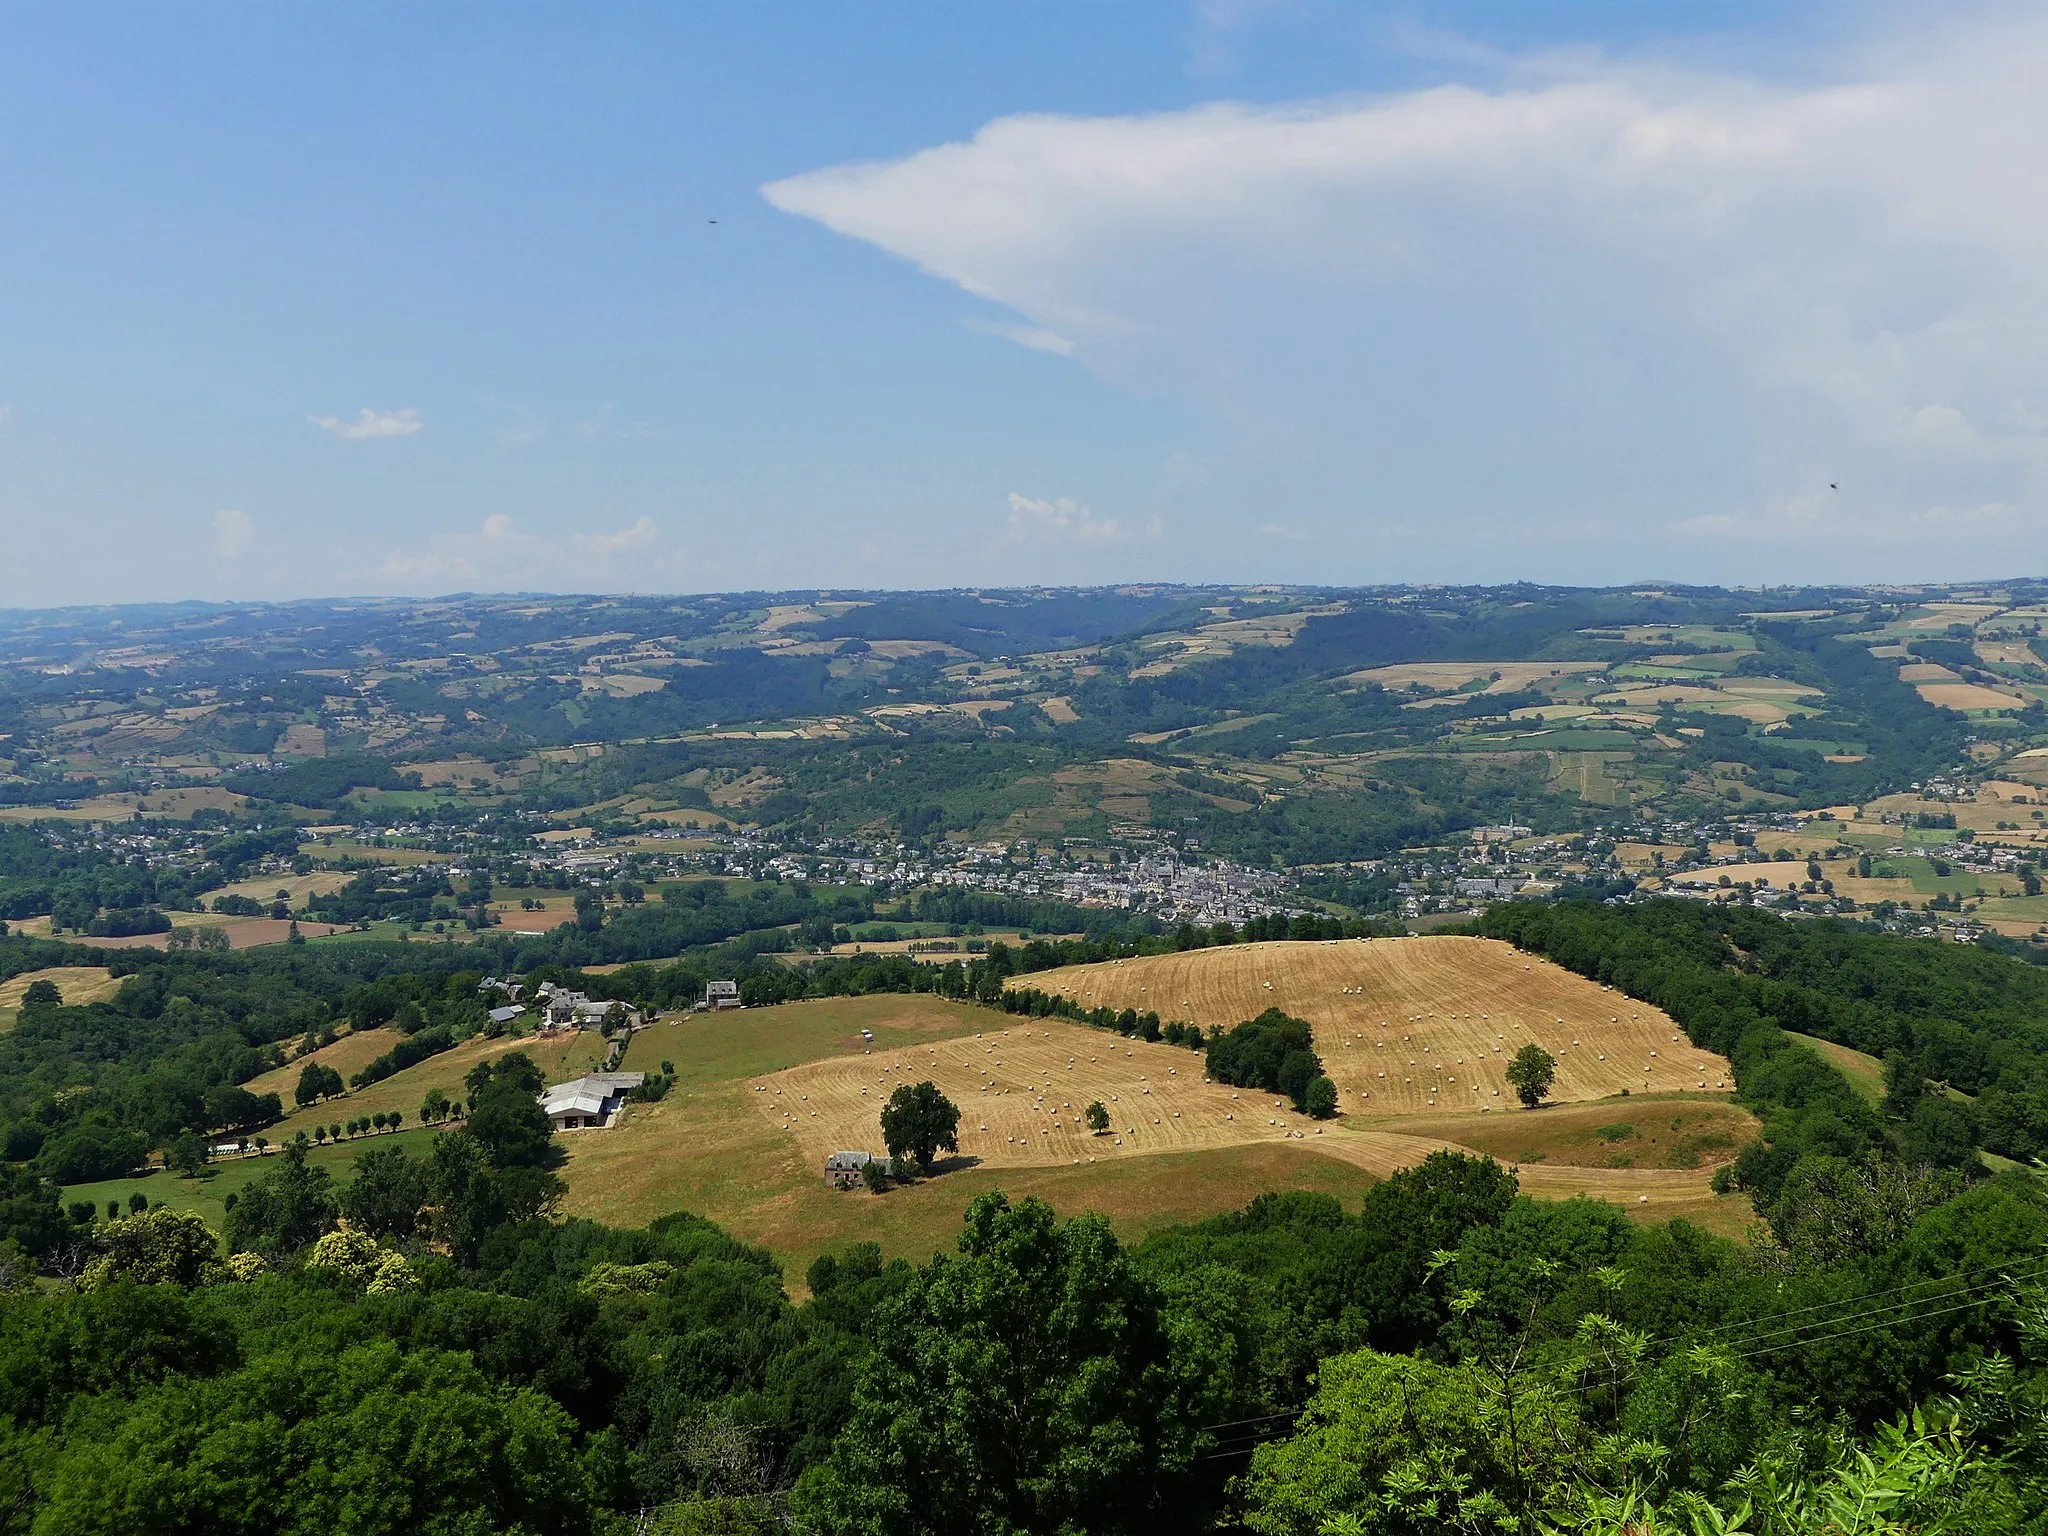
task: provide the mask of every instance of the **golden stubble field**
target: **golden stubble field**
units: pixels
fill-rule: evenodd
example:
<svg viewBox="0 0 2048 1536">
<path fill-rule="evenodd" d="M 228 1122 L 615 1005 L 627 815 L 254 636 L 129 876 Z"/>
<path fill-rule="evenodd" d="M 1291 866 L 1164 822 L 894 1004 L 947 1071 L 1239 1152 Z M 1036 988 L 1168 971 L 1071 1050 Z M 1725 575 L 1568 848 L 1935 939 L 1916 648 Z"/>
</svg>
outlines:
<svg viewBox="0 0 2048 1536">
<path fill-rule="evenodd" d="M 816 1166 L 835 1149 L 879 1150 L 878 1116 L 896 1086 L 930 1080 L 961 1109 L 959 1156 L 985 1168 L 1016 1168 L 1106 1161 L 1267 1141 L 1308 1142 L 1312 1149 L 1380 1174 L 1416 1161 L 1449 1143 L 1427 1138 L 1362 1132 L 1310 1120 L 1273 1095 L 1206 1081 L 1201 1055 L 1184 1048 L 1127 1039 L 1102 1031 L 1052 1020 L 995 1027 L 909 1049 L 866 1049 L 859 1055 L 812 1062 L 758 1078 L 749 1085 L 756 1108 Z M 1081 1117 L 1095 1100 L 1111 1115 L 1111 1128 L 1099 1136 L 1087 1130 Z"/>
<path fill-rule="evenodd" d="M 1692 1046 L 1668 1015 L 1499 941 L 1459 936 L 1250 944 L 1069 968 L 1029 976 L 1024 984 L 1090 1005 L 1156 1011 L 1162 1019 L 1228 1027 L 1271 1006 L 1308 1021 L 1346 1115 L 1378 1117 L 1436 1111 L 1509 1112 L 1516 1104 L 1505 1068 L 1522 1044 L 1537 1043 L 1558 1060 L 1552 1103 L 1596 1100 L 1629 1093 L 1727 1093 L 1733 1088 L 1725 1059 Z"/>
<path fill-rule="evenodd" d="M 60 967 L 21 973 L 0 984 L 0 1030 L 11 1028 L 19 1013 L 23 999 L 29 987 L 38 980 L 47 980 L 56 985 L 65 1004 L 75 1006 L 111 1000 L 128 978 L 114 978 L 105 967 Z"/>
</svg>

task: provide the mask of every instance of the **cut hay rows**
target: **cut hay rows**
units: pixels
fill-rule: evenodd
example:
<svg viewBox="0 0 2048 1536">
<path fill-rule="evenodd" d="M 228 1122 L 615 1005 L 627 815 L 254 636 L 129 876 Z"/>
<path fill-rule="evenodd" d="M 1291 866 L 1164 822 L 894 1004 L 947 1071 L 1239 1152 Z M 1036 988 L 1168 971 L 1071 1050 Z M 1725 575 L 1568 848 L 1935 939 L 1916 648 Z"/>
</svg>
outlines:
<svg viewBox="0 0 2048 1536">
<path fill-rule="evenodd" d="M 1297 1114 L 1278 1096 L 1206 1082 L 1199 1053 L 1050 1020 L 939 1041 L 923 1048 L 882 1050 L 803 1065 L 753 1080 L 748 1087 L 757 1107 L 816 1163 L 836 1150 L 882 1151 L 878 1115 L 896 1086 L 929 1080 L 961 1109 L 960 1154 L 992 1167 L 1040 1166 L 1279 1139 L 1296 1140 L 1323 1150 L 1339 1131 Z M 1099 1099 L 1113 1121 L 1109 1132 L 1096 1137 L 1081 1122 L 1087 1106 Z M 1423 1150 L 1387 1165 L 1398 1166 L 1441 1144 L 1418 1138 L 1386 1137 Z"/>
<path fill-rule="evenodd" d="M 1669 1016 L 1499 941 L 1457 936 L 1400 939 L 1259 943 L 1067 968 L 1020 978 L 1019 983 L 1094 1006 L 1156 1011 L 1162 1019 L 1228 1027 L 1273 1006 L 1308 1021 L 1345 1113 L 1361 1117 L 1432 1111 L 1507 1112 L 1518 1107 L 1504 1070 L 1522 1044 L 1537 1043 L 1558 1059 L 1553 1102 L 1601 1099 L 1622 1092 L 1728 1092 L 1733 1088 L 1725 1059 L 1692 1046 Z"/>
<path fill-rule="evenodd" d="M 1370 1122 L 1316 1124 L 1271 1095 L 1206 1082 L 1196 1053 L 1048 1020 L 944 1040 L 922 1048 L 881 1050 L 805 1064 L 749 1081 L 746 1096 L 813 1170 L 834 1150 L 882 1151 L 879 1111 L 897 1085 L 930 1080 L 961 1108 L 960 1155 L 986 1169 L 1020 1169 L 1116 1161 L 1174 1152 L 1282 1141 L 1384 1177 L 1422 1162 L 1431 1152 L 1471 1150 L 1438 1137 L 1370 1128 Z M 1708 1194 L 1706 1171 L 1523 1166 L 1518 1171 L 1525 1191 L 1560 1198 L 1583 1194 L 1639 1208 L 1696 1204 Z M 1112 1113 L 1112 1130 L 1091 1136 L 1079 1118 L 1095 1097 Z"/>
</svg>

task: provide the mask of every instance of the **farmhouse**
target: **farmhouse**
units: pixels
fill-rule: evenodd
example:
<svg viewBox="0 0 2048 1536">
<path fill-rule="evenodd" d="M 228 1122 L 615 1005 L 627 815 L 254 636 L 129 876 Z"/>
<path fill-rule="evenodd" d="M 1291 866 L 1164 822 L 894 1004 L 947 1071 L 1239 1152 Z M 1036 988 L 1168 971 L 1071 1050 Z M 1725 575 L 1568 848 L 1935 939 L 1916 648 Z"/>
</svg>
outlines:
<svg viewBox="0 0 2048 1536">
<path fill-rule="evenodd" d="M 540 1097 L 542 1107 L 555 1129 L 605 1128 L 614 1123 L 617 1111 L 628 1092 L 646 1082 L 643 1072 L 607 1072 L 588 1074 L 565 1083 L 548 1087 Z"/>
<path fill-rule="evenodd" d="M 588 1028 L 601 1024 L 609 1011 L 616 1006 L 628 1013 L 628 1022 L 632 1022 L 631 1013 L 621 1004 L 607 1000 L 593 1000 L 584 993 L 550 984 L 543 984 L 540 994 L 545 1021 L 550 1028 Z"/>
<path fill-rule="evenodd" d="M 508 1001 L 515 1003 L 523 1002 L 527 993 L 524 984 L 512 979 L 503 979 L 488 975 L 479 984 L 477 990 L 479 995 L 486 997 L 495 992 L 503 993 Z"/>
<path fill-rule="evenodd" d="M 730 980 L 713 980 L 706 983 L 705 996 L 699 1007 L 713 1011 L 741 1008 L 742 1004 L 737 983 Z"/>
<path fill-rule="evenodd" d="M 518 1018 L 524 1010 L 515 1004 L 502 1007 L 490 1009 L 487 1015 L 492 1022 L 500 1024 L 507 1024 Z"/>
<path fill-rule="evenodd" d="M 850 1150 L 834 1152 L 827 1157 L 825 1164 L 825 1178 L 828 1185 L 837 1189 L 853 1188 L 863 1182 L 863 1170 L 875 1159 L 866 1151 Z"/>
</svg>

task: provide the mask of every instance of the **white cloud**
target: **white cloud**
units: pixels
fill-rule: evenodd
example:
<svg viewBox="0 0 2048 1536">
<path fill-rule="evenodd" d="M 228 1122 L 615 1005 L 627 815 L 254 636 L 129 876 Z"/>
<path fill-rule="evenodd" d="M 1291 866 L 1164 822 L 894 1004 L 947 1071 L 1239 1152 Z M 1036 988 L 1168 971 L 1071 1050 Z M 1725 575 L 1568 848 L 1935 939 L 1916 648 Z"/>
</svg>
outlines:
<svg viewBox="0 0 2048 1536">
<path fill-rule="evenodd" d="M 1055 336 L 1074 359 L 1139 394 L 1180 401 L 1218 473 L 1178 505 L 1249 533 L 1243 507 L 1283 500 L 1323 573 L 1626 575 L 1669 548 L 1692 550 L 1699 579 L 1895 571 L 1899 558 L 1975 575 L 1988 551 L 1960 538 L 1925 558 L 1926 508 L 2011 506 L 2035 514 L 2026 545 L 1989 548 L 2002 569 L 2048 553 L 2048 91 L 2048 17 L 1984 10 L 1946 13 L 1937 32 L 1872 34 L 1811 63 L 1803 81 L 1581 56 L 1506 61 L 1494 83 L 1278 107 L 1223 103 L 1142 117 L 1015 116 L 895 161 L 830 167 L 765 186 L 771 204 L 882 248 L 1018 317 L 997 334 Z M 1764 525 L 1811 545 L 1812 565 L 1759 571 L 1737 547 L 1701 548 L 1700 530 Z M 1373 568 L 1368 524 L 1421 532 L 1408 570 Z M 1830 481 L 1858 486 L 1857 495 L 1820 496 Z M 1023 519 L 1064 534 L 1056 515 Z"/>
<path fill-rule="evenodd" d="M 394 550 L 387 555 L 379 572 L 383 578 L 411 590 L 656 590 L 681 580 L 687 557 L 683 548 L 660 548 L 659 530 L 651 518 L 642 516 L 625 529 L 547 536 L 520 530 L 506 513 L 489 515 L 476 530 L 444 534 L 419 551 Z"/>
<path fill-rule="evenodd" d="M 413 407 L 381 412 L 364 406 L 353 421 L 331 416 L 312 416 L 308 419 L 323 430 L 345 440 L 363 440 L 410 436 L 420 432 L 424 425 L 418 410 Z"/>
<path fill-rule="evenodd" d="M 1097 547 L 1118 541 L 1123 535 L 1115 518 L 1098 518 L 1087 508 L 1068 498 L 1036 499 L 1013 492 L 1008 496 L 1009 516 L 1005 540 L 1036 545 L 1053 544 L 1075 544 L 1085 547 Z"/>
<path fill-rule="evenodd" d="M 245 511 L 232 509 L 219 509 L 214 512 L 213 519 L 216 552 L 223 561 L 239 560 L 248 550 L 254 538 L 253 521 Z"/>
<path fill-rule="evenodd" d="M 970 331 L 1004 339 L 1031 350 L 1062 356 L 1071 356 L 1075 347 L 1071 340 L 1050 329 L 976 317 L 972 317 L 963 322 Z"/>
</svg>

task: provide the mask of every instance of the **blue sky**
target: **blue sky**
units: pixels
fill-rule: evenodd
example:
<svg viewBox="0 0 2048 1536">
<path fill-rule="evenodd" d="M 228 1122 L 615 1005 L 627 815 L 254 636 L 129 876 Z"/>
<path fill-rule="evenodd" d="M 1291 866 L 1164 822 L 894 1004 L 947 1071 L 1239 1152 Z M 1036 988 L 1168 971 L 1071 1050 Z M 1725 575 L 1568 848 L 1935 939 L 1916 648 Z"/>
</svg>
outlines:
<svg viewBox="0 0 2048 1536">
<path fill-rule="evenodd" d="M 662 590 L 1131 580 L 1920 579 L 2040 570 L 2045 549 L 2041 110 L 2029 85 L 2048 48 L 2025 10 L 1767 4 L 955 3 L 943 4 L 0 6 L 0 541 L 0 604 L 505 589 Z"/>
</svg>

